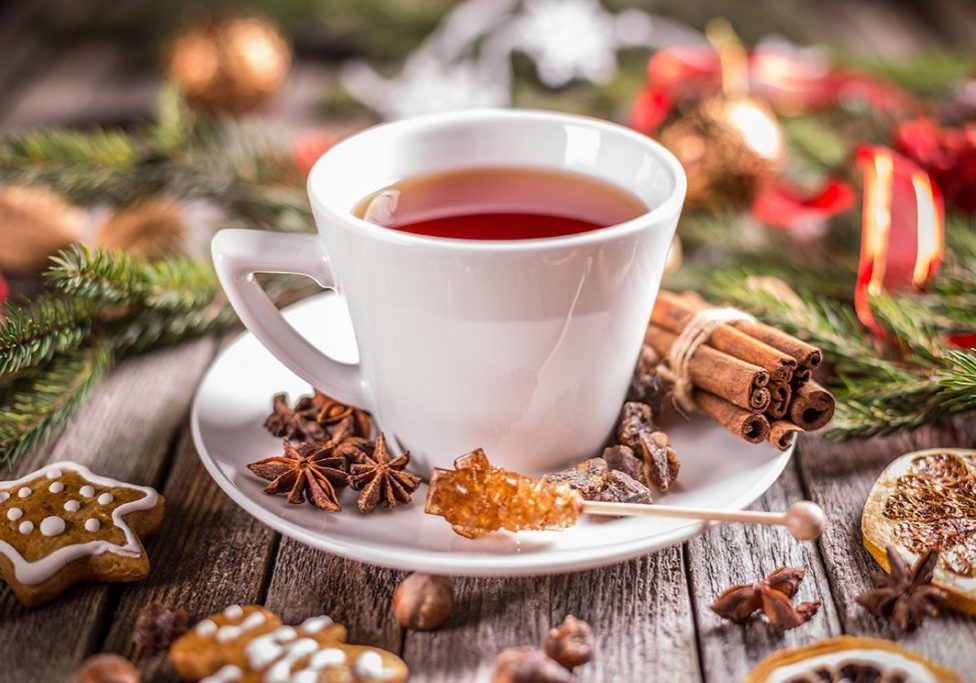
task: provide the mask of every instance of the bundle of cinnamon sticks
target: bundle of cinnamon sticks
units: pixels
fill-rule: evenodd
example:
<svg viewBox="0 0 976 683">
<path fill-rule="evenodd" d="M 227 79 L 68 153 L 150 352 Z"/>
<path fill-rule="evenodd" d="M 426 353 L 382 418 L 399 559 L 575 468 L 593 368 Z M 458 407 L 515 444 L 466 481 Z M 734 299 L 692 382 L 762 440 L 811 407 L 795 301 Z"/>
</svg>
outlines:
<svg viewBox="0 0 976 683">
<path fill-rule="evenodd" d="M 719 325 L 691 357 L 687 370 L 693 387 L 692 398 L 699 408 L 731 432 L 752 443 L 767 441 L 781 450 L 787 449 L 798 433 L 818 429 L 829 422 L 834 412 L 834 399 L 828 391 L 812 379 L 813 371 L 822 363 L 822 355 L 819 349 L 788 334 L 760 322 L 740 320 Z M 662 290 L 658 296 L 644 340 L 660 358 L 666 358 L 678 336 L 697 313 L 714 307 L 693 293 L 678 294 Z"/>
</svg>

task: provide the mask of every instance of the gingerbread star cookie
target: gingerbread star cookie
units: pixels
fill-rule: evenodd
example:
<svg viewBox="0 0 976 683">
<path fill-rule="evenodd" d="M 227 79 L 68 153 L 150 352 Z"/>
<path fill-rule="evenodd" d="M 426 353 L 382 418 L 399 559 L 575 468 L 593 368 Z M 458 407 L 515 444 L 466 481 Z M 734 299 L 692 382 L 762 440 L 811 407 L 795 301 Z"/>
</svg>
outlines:
<svg viewBox="0 0 976 683">
<path fill-rule="evenodd" d="M 50 464 L 16 481 L 0 481 L 0 575 L 21 602 L 28 606 L 35 606 L 50 600 L 76 582 L 91 580 L 114 582 L 138 580 L 148 575 L 149 561 L 139 537 L 157 530 L 163 518 L 164 500 L 153 488 L 132 485 L 97 475 L 77 463 L 67 461 Z"/>
<path fill-rule="evenodd" d="M 203 620 L 170 646 L 170 658 L 179 676 L 184 680 L 212 683 L 400 683 L 408 677 L 408 668 L 398 657 L 382 649 L 346 643 L 346 628 L 325 616 L 313 617 L 295 626 L 287 626 L 269 610 L 256 605 L 232 605 L 221 612 Z"/>
</svg>

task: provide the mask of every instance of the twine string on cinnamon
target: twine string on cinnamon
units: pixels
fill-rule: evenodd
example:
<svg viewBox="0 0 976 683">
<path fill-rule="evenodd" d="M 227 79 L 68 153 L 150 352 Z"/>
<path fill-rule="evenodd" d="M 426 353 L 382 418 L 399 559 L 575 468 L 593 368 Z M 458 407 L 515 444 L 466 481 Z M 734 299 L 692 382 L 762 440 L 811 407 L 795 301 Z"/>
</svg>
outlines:
<svg viewBox="0 0 976 683">
<path fill-rule="evenodd" d="M 696 408 L 693 398 L 693 385 L 690 376 L 690 362 L 695 353 L 709 338 L 714 330 L 723 324 L 740 321 L 754 322 L 755 318 L 747 313 L 731 307 L 706 309 L 696 312 L 684 329 L 677 336 L 666 357 L 658 369 L 658 374 L 673 385 L 673 400 L 677 408 L 687 414 L 694 412 Z"/>
</svg>

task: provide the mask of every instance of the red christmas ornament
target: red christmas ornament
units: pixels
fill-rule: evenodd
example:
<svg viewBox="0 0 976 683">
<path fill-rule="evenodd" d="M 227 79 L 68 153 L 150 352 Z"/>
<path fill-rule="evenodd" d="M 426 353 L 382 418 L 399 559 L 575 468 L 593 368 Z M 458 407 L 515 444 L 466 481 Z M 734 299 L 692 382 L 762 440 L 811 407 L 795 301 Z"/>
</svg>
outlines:
<svg viewBox="0 0 976 683">
<path fill-rule="evenodd" d="M 881 338 L 885 336 L 871 309 L 870 297 L 883 292 L 912 288 L 923 290 L 941 266 L 944 250 L 944 212 L 941 192 L 927 172 L 914 162 L 885 147 L 864 145 L 856 152 L 856 161 L 863 175 L 863 196 L 861 250 L 855 294 L 855 310 L 861 322 Z"/>
<path fill-rule="evenodd" d="M 967 123 L 958 128 L 942 127 L 930 119 L 922 118 L 902 123 L 894 132 L 894 147 L 931 174 L 942 189 L 947 203 L 969 214 L 976 213 L 976 123 Z"/>
<path fill-rule="evenodd" d="M 337 142 L 337 138 L 334 133 L 327 131 L 321 131 L 301 138 L 293 143 L 291 151 L 292 160 L 295 165 L 304 175 L 308 174 L 317 160 Z"/>
</svg>

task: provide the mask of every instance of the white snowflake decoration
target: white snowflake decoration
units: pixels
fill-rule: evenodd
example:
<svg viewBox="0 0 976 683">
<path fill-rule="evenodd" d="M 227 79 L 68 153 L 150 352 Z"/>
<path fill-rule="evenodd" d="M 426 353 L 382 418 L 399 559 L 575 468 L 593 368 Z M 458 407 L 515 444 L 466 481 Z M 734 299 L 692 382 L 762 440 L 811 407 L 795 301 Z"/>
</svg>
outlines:
<svg viewBox="0 0 976 683">
<path fill-rule="evenodd" d="M 604 9 L 598 0 L 466 0 L 448 14 L 437 29 L 407 59 L 399 76 L 386 80 L 364 61 L 347 63 L 341 74 L 342 85 L 353 95 L 386 118 L 395 119 L 425 113 L 466 108 L 508 106 L 511 102 L 512 54 L 518 52 L 528 55 L 535 63 L 541 81 L 549 87 L 561 87 L 578 78 L 602 85 L 610 81 L 617 72 L 617 52 L 624 47 L 638 46 L 659 48 L 678 43 L 703 43 L 702 34 L 682 25 L 632 9 L 614 15 Z"/>
</svg>

